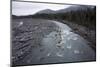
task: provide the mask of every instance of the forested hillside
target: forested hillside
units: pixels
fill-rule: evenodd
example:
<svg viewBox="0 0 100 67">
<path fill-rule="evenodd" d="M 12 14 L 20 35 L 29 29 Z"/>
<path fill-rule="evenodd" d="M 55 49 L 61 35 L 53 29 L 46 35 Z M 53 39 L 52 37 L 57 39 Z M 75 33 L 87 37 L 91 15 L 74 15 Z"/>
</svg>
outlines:
<svg viewBox="0 0 100 67">
<path fill-rule="evenodd" d="M 95 29 L 96 23 L 96 7 L 95 6 L 91 8 L 89 7 L 84 6 L 85 9 L 80 8 L 76 10 L 72 10 L 68 11 L 66 10 L 65 12 L 61 12 L 49 13 L 36 13 L 35 15 L 21 16 L 18 17 L 18 16 L 14 16 L 13 14 L 13 18 L 17 17 L 17 18 L 25 18 L 23 17 L 32 18 L 41 18 L 48 19 L 61 20 L 70 21 L 78 24 L 81 25 L 85 26 L 92 29 Z M 81 7 L 83 7 L 82 5 Z"/>
</svg>

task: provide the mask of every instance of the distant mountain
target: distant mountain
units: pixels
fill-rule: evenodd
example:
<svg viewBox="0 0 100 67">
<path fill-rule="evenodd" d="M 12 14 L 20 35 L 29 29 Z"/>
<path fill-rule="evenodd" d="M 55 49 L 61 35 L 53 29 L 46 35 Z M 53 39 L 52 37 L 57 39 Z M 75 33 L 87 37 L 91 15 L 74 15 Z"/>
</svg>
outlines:
<svg viewBox="0 0 100 67">
<path fill-rule="evenodd" d="M 36 13 L 39 14 L 51 14 L 60 13 L 64 13 L 72 11 L 78 11 L 82 10 L 83 11 L 87 11 L 88 9 L 92 9 L 93 6 L 89 6 L 85 5 L 87 6 L 83 5 L 73 5 L 75 6 L 71 6 L 68 8 L 63 9 L 55 11 L 48 9 L 42 10 Z"/>
<path fill-rule="evenodd" d="M 68 8 L 62 9 L 56 12 L 59 13 L 63 13 L 73 11 L 83 10 L 87 10 L 87 7 L 78 5 L 74 5 L 76 6 L 71 6 Z"/>
<path fill-rule="evenodd" d="M 44 9 L 46 10 L 42 10 L 38 12 L 36 13 L 38 14 L 52 14 L 57 13 L 55 11 L 48 9 Z"/>
</svg>

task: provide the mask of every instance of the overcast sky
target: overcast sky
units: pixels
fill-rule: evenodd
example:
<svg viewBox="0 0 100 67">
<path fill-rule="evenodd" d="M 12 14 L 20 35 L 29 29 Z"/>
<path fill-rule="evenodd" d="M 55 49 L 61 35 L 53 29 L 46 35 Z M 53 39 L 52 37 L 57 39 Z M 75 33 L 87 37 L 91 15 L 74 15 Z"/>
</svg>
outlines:
<svg viewBox="0 0 100 67">
<path fill-rule="evenodd" d="M 47 9 L 56 10 L 54 11 L 62 9 L 67 8 L 72 5 L 66 5 L 56 4 L 52 4 L 40 3 L 26 2 L 19 2 L 13 1 L 12 4 L 12 14 L 15 15 L 19 16 L 22 15 L 29 15 L 34 14 L 39 11 L 42 10 Z"/>
</svg>

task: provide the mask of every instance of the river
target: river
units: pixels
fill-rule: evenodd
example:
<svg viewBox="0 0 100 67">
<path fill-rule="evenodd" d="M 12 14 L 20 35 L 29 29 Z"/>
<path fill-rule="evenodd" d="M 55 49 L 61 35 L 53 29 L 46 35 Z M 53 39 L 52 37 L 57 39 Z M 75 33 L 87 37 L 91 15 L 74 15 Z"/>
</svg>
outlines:
<svg viewBox="0 0 100 67">
<path fill-rule="evenodd" d="M 96 55 L 92 48 L 88 45 L 88 43 L 84 38 L 77 34 L 71 31 L 73 30 L 68 26 L 60 22 L 56 21 L 48 20 L 49 21 L 56 24 L 58 27 L 59 25 L 59 31 L 54 31 L 50 33 L 43 38 L 41 42 L 42 46 L 41 47 L 37 47 L 33 49 L 32 50 L 31 54 L 29 55 L 20 62 L 19 65 L 22 64 L 20 65 L 33 64 L 41 64 L 52 63 L 56 63 L 71 62 L 75 62 L 90 61 L 94 61 L 96 59 Z"/>
</svg>

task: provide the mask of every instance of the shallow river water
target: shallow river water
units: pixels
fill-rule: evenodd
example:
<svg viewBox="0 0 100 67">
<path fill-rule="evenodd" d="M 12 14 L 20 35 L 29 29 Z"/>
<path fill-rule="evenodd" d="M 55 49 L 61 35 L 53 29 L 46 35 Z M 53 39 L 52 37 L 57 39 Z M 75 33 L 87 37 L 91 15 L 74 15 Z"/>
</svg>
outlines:
<svg viewBox="0 0 100 67">
<path fill-rule="evenodd" d="M 43 46 L 32 49 L 31 59 L 27 60 L 27 63 L 30 64 L 40 64 L 51 63 L 70 62 L 85 61 L 91 61 L 95 60 L 95 53 L 90 46 L 89 46 L 87 41 L 77 34 L 76 34 L 73 32 L 72 32 L 71 28 L 70 28 L 66 25 L 62 23 L 55 21 L 50 21 L 58 25 L 59 27 L 59 31 L 54 31 L 44 37 L 41 43 L 42 45 Z"/>
<path fill-rule="evenodd" d="M 73 31 L 72 33 L 72 29 L 66 25 L 62 23 L 55 21 L 48 20 L 50 23 L 50 21 L 54 23 L 58 26 L 59 26 L 59 31 L 54 31 L 45 36 L 42 40 L 41 45 L 43 46 L 39 47 L 35 47 L 34 50 L 33 48 L 31 54 L 29 55 L 20 62 L 22 63 L 18 63 L 22 65 L 23 63 L 23 65 L 28 64 L 41 64 L 52 63 L 56 63 L 71 62 L 86 61 L 92 61 L 96 59 L 96 57 L 95 53 L 91 47 L 89 46 L 87 41 L 77 34 L 76 35 Z"/>
</svg>

